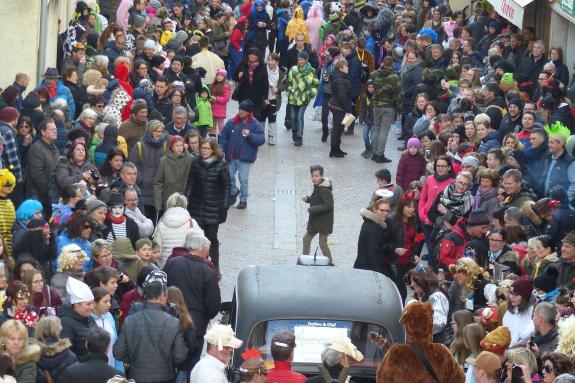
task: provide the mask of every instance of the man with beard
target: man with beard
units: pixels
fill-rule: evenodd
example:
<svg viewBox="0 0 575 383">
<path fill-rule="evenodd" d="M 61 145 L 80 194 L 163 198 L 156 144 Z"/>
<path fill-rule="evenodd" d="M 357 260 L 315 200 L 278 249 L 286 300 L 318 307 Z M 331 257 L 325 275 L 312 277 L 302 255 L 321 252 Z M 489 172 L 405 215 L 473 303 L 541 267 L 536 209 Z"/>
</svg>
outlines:
<svg viewBox="0 0 575 383">
<path fill-rule="evenodd" d="M 518 99 L 515 98 L 508 101 L 507 106 L 507 113 L 501 122 L 500 128 L 498 132 L 500 142 L 504 144 L 503 140 L 506 135 L 514 133 L 520 131 L 522 126 L 522 115 L 523 103 Z"/>
<path fill-rule="evenodd" d="M 39 262 L 43 270 L 45 278 L 50 279 L 54 272 L 52 266 L 52 262 L 56 257 L 56 245 L 48 223 L 42 218 L 34 218 L 28 222 L 26 234 L 25 232 L 22 237 L 13 250 L 14 259 L 16 260 L 27 257 L 32 258 Z"/>
</svg>

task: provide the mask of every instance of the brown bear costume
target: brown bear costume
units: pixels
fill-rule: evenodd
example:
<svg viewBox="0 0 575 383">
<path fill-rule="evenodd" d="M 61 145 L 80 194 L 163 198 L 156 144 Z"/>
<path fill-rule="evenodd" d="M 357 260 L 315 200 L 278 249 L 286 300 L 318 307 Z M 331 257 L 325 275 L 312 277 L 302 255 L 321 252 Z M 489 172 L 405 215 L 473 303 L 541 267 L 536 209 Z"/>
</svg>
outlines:
<svg viewBox="0 0 575 383">
<path fill-rule="evenodd" d="M 406 328 L 407 344 L 396 344 L 389 349 L 377 370 L 377 383 L 404 383 L 408 382 L 427 383 L 436 383 L 431 375 L 418 358 L 411 344 L 416 344 L 426 357 L 433 368 L 440 383 L 465 383 L 465 376 L 463 370 L 457 363 L 446 346 L 432 342 L 433 310 L 431 304 L 414 301 L 406 305 L 399 322 Z"/>
</svg>

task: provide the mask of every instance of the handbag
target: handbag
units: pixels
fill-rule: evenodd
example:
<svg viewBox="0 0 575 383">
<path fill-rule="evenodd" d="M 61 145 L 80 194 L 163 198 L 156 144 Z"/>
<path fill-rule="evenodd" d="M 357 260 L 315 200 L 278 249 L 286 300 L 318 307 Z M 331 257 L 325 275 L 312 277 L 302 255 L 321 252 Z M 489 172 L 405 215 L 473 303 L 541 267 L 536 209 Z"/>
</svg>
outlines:
<svg viewBox="0 0 575 383">
<path fill-rule="evenodd" d="M 235 87 L 231 97 L 231 99 L 235 101 L 239 101 L 240 91 L 240 89 L 243 84 L 243 80 L 241 80 L 237 82 L 236 87 Z"/>
<path fill-rule="evenodd" d="M 436 383 L 440 383 L 440 382 L 433 368 L 430 363 L 421 350 L 417 345 L 413 344 L 411 344 L 411 346 L 415 352 L 418 358 L 432 377 Z"/>
<path fill-rule="evenodd" d="M 330 266 L 330 262 L 329 258 L 323 255 L 317 256 L 318 248 L 316 248 L 316 249 L 313 256 L 311 255 L 300 255 L 298 258 L 297 265 L 314 266 Z"/>
</svg>

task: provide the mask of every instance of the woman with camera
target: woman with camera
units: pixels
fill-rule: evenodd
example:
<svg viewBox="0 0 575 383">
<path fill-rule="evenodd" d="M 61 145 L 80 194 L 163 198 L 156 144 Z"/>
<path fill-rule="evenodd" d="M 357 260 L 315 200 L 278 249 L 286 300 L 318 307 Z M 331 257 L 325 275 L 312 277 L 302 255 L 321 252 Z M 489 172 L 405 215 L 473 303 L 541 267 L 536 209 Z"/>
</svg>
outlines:
<svg viewBox="0 0 575 383">
<path fill-rule="evenodd" d="M 61 158 L 58 163 L 56 169 L 56 180 L 60 190 L 62 190 L 69 186 L 83 181 L 89 186 L 94 184 L 99 178 L 99 173 L 96 167 L 87 157 L 85 142 L 81 140 L 75 140 L 71 145 L 67 153 L 67 156 Z"/>
</svg>

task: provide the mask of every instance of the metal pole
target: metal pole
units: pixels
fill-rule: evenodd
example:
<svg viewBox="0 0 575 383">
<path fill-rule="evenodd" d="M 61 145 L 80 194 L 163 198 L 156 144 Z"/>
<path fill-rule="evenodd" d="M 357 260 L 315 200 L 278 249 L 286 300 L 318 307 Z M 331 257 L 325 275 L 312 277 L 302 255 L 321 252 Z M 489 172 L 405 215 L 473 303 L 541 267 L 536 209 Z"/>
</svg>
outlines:
<svg viewBox="0 0 575 383">
<path fill-rule="evenodd" d="M 47 28 L 48 6 L 49 0 L 41 0 L 40 28 L 39 35 L 39 47 L 38 51 L 37 74 L 37 84 L 39 85 L 41 82 L 41 76 L 45 69 L 46 59 L 46 50 L 47 32 Z"/>
</svg>

